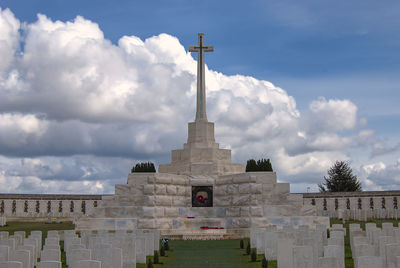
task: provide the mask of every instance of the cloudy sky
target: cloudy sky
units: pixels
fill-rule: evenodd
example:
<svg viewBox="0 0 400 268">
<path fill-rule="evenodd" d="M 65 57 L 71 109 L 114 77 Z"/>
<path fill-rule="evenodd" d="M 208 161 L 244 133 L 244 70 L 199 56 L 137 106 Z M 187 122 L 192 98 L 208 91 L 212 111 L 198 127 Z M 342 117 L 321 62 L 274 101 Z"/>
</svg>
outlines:
<svg viewBox="0 0 400 268">
<path fill-rule="evenodd" d="M 222 148 L 231 148 L 234 162 L 243 163 L 250 158 L 270 158 L 281 182 L 291 182 L 291 192 L 316 191 L 328 168 L 337 160 L 348 161 L 366 190 L 399 189 L 400 175 L 400 34 L 400 2 L 396 0 L 380 1 L 263 0 L 245 1 L 192 1 L 182 0 L 146 1 L 28 0 L 0 0 L 0 193 L 114 193 L 114 184 L 125 183 L 131 166 L 138 161 L 152 161 L 157 164 L 170 162 L 170 149 L 182 148 L 187 136 L 187 122 L 193 121 L 195 113 L 196 55 L 187 52 L 188 45 L 197 44 L 197 32 L 204 32 L 206 45 L 214 45 L 215 52 L 206 54 L 207 70 L 206 74 L 208 119 L 216 123 L 216 138 Z"/>
</svg>

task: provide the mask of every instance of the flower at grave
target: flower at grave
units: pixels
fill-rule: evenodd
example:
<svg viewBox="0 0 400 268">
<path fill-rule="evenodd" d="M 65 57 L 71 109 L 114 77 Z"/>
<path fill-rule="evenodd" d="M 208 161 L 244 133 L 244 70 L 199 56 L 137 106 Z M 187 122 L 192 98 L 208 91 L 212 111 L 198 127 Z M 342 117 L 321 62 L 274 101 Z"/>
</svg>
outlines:
<svg viewBox="0 0 400 268">
<path fill-rule="evenodd" d="M 202 195 L 198 195 L 196 199 L 197 199 L 197 201 L 201 203 L 205 203 L 208 199 L 207 197 L 203 197 Z"/>
</svg>

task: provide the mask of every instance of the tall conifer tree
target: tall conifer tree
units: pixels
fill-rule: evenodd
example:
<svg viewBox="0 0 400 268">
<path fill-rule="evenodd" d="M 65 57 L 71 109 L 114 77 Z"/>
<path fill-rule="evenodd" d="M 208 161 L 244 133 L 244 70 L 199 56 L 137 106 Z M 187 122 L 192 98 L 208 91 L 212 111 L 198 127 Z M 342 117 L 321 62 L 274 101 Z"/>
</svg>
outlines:
<svg viewBox="0 0 400 268">
<path fill-rule="evenodd" d="M 344 161 L 336 161 L 334 165 L 328 170 L 328 177 L 324 176 L 324 182 L 318 185 L 320 192 L 347 192 L 362 191 L 361 183 L 358 179 L 353 173 L 348 163 Z"/>
</svg>

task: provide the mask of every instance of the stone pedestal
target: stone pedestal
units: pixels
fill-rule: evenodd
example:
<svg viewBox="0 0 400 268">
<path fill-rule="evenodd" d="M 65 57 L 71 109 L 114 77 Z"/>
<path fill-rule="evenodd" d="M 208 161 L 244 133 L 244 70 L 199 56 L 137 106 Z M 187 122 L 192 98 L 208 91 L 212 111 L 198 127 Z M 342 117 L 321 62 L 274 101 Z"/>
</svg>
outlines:
<svg viewBox="0 0 400 268">
<path fill-rule="evenodd" d="M 240 164 L 233 164 L 231 158 L 231 150 L 219 148 L 219 144 L 215 142 L 214 133 L 214 123 L 203 121 L 196 121 L 188 124 L 188 140 L 183 149 L 173 150 L 171 154 L 171 158 L 172 160 L 170 164 L 164 164 L 159 166 L 159 173 L 166 173 L 184 175 L 220 175 L 242 173 L 244 172 L 244 166 Z"/>
</svg>

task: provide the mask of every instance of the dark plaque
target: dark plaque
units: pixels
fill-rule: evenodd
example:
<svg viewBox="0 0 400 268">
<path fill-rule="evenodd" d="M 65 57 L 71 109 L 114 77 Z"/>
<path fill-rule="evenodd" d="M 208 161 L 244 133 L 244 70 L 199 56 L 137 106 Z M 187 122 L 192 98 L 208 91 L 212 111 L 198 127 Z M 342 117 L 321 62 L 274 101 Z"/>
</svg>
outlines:
<svg viewBox="0 0 400 268">
<path fill-rule="evenodd" d="M 213 205 L 213 191 L 212 186 L 192 186 L 192 207 L 212 207 Z"/>
</svg>

